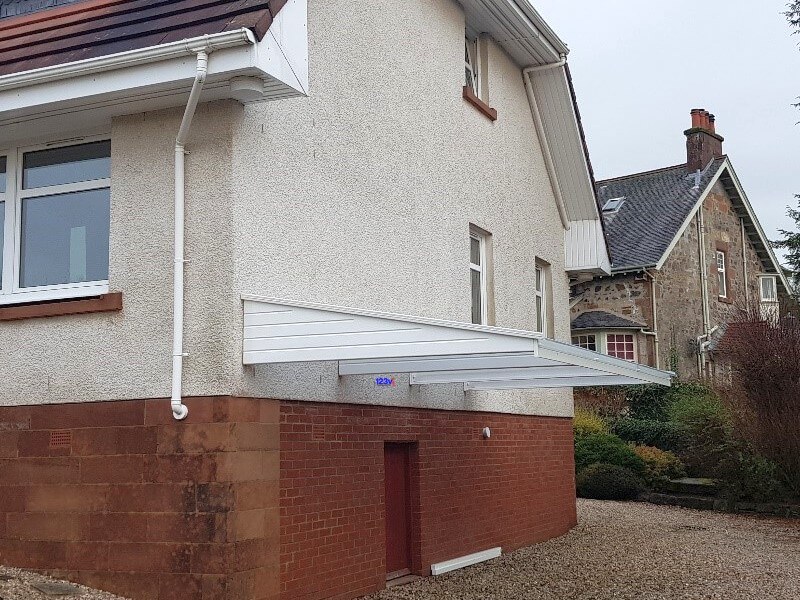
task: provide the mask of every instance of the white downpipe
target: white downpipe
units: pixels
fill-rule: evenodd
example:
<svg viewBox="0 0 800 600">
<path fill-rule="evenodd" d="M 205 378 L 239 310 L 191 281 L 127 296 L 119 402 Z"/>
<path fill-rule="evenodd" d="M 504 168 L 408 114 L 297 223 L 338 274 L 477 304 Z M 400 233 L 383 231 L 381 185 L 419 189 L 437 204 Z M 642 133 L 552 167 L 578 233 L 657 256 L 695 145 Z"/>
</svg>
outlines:
<svg viewBox="0 0 800 600">
<path fill-rule="evenodd" d="M 175 144 L 175 190 L 174 251 L 173 330 L 172 383 L 171 406 L 175 420 L 184 420 L 188 415 L 188 408 L 182 402 L 182 379 L 184 352 L 183 347 L 184 321 L 184 281 L 185 259 L 184 255 L 185 205 L 185 145 L 208 72 L 208 49 L 197 51 L 197 71 Z"/>
<path fill-rule="evenodd" d="M 748 240 L 746 236 L 744 218 L 740 218 L 742 252 L 743 266 L 743 278 L 745 290 L 745 294 L 746 308 L 749 315 L 751 308 L 751 300 L 748 288 L 749 276 L 748 272 L 747 249 Z M 760 288 L 758 291 L 760 297 Z"/>
<path fill-rule="evenodd" d="M 555 167 L 550 148 L 545 132 L 541 115 L 534 93 L 531 74 L 535 72 L 562 67 L 566 64 L 566 57 L 562 56 L 561 60 L 557 62 L 523 69 L 523 75 L 526 91 L 532 114 L 536 131 L 542 148 L 546 168 L 556 201 L 557 207 L 562 224 L 565 230 L 571 228 L 567 216 L 562 191 L 557 178 Z"/>
<path fill-rule="evenodd" d="M 697 339 L 703 338 L 707 340 L 710 334 L 710 313 L 708 289 L 708 276 L 706 256 L 704 213 L 702 204 L 698 211 L 698 241 L 701 275 L 701 279 L 703 330 L 703 335 Z M 704 353 L 702 347 L 698 347 L 698 376 L 702 378 L 704 365 L 703 360 Z"/>
</svg>

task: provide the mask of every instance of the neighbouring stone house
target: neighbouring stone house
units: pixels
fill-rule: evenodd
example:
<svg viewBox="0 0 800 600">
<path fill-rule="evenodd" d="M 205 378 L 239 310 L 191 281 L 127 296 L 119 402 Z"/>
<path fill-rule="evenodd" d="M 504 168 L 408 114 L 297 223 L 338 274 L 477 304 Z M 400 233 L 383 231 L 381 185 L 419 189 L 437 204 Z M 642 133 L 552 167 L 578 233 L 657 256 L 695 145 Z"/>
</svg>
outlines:
<svg viewBox="0 0 800 600">
<path fill-rule="evenodd" d="M 0 564 L 45 571 L 138 600 L 345 600 L 381 589 L 399 575 L 439 573 L 566 533 L 576 522 L 572 424 L 574 385 L 671 382 L 663 372 L 570 345 L 569 281 L 610 271 L 600 216 L 566 68 L 567 48 L 526 0 L 0 0 L 0 319 Z"/>
<path fill-rule="evenodd" d="M 598 276 L 572 286 L 572 342 L 577 345 L 645 364 L 676 370 L 681 376 L 693 378 L 711 375 L 715 367 L 711 350 L 727 324 L 745 311 L 759 310 L 766 317 L 777 317 L 779 304 L 788 294 L 788 283 L 728 157 L 722 151 L 723 138 L 715 131 L 715 117 L 703 109 L 692 110 L 692 127 L 684 132 L 687 138 L 687 162 L 678 165 L 596 182 L 612 261 L 612 274 Z"/>
</svg>

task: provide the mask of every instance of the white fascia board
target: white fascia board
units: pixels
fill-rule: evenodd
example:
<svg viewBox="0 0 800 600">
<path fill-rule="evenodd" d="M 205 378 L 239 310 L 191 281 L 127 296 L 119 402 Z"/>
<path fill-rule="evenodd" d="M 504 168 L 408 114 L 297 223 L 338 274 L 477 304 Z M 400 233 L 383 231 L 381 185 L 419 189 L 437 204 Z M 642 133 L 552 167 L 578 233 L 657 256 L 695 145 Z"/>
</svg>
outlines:
<svg viewBox="0 0 800 600">
<path fill-rule="evenodd" d="M 305 95 L 308 89 L 307 0 L 290 0 L 278 15 L 262 41 L 258 42 L 250 30 L 244 29 L 199 37 L 0 77 L 0 144 L 7 144 L 45 134 L 51 137 L 64 132 L 107 126 L 113 117 L 185 105 L 196 71 L 196 52 L 204 47 L 210 50 L 208 76 L 201 102 L 232 98 L 243 103 Z M 249 93 L 245 96 L 230 86 L 234 78 L 248 78 Z"/>
<path fill-rule="evenodd" d="M 339 361 L 339 375 L 349 375 L 425 372 L 425 373 L 458 370 L 465 370 L 533 367 L 552 365 L 552 361 L 540 358 L 535 352 L 519 352 L 515 353 L 506 353 L 434 356 L 395 359 Z"/>
<path fill-rule="evenodd" d="M 686 230 L 709 194 L 719 179 L 724 170 L 728 166 L 727 158 L 718 169 L 714 176 L 700 195 L 694 206 L 687 216 L 676 234 L 663 254 L 658 262 L 655 266 L 655 270 L 661 270 L 664 264 L 684 234 Z"/>
<path fill-rule="evenodd" d="M 528 66 L 546 64 L 558 61 L 561 57 L 569 52 L 568 48 L 545 22 L 527 0 L 460 0 L 465 12 L 467 28 L 476 33 L 487 33 L 521 66 Z"/>
<path fill-rule="evenodd" d="M 502 552 L 500 546 L 490 549 L 450 560 L 437 563 L 431 565 L 431 574 L 435 576 L 500 557 Z"/>
<path fill-rule="evenodd" d="M 576 378 L 577 377 L 541 379 L 534 379 L 515 381 L 488 381 L 466 382 L 464 386 L 464 391 L 477 391 L 534 389 L 576 387 L 612 386 L 635 385 L 640 385 L 644 382 L 637 379 L 619 376 L 607 375 L 603 376 Z"/>
<path fill-rule="evenodd" d="M 538 345 L 538 353 L 540 357 L 561 363 L 579 366 L 610 374 L 638 380 L 639 383 L 651 383 L 670 387 L 674 373 L 653 368 L 568 344 L 548 339 L 542 339 Z"/>
</svg>

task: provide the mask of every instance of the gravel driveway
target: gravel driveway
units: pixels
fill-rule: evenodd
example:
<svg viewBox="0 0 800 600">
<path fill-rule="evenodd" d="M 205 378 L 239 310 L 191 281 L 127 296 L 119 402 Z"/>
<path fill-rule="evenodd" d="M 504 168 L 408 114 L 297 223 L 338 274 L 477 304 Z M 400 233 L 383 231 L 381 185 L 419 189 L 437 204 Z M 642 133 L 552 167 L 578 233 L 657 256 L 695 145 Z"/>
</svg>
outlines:
<svg viewBox="0 0 800 600">
<path fill-rule="evenodd" d="M 722 599 L 800 600 L 800 520 L 766 519 L 636 503 L 578 500 L 579 525 L 561 538 L 511 553 L 491 562 L 384 591 L 369 598 L 380 600 L 598 599 L 660 600 L 665 599 Z"/>
</svg>

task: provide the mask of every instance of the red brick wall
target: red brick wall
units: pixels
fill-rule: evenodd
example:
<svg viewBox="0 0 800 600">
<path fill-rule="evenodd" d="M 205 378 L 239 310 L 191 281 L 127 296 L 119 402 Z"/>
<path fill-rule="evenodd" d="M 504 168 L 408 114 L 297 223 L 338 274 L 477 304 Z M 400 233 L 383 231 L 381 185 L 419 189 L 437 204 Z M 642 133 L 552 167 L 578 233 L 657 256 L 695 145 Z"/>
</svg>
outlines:
<svg viewBox="0 0 800 600">
<path fill-rule="evenodd" d="M 262 600 L 278 598 L 278 403 L 273 401 L 221 397 L 188 399 L 189 419 L 180 423 L 173 420 L 168 400 L 116 402 L 0 408 L 0 564 L 42 571 L 139 600 Z"/>
<path fill-rule="evenodd" d="M 281 454 L 280 496 L 281 590 L 283 599 L 351 598 L 385 587 L 383 450 L 385 441 L 404 441 L 417 443 L 412 469 L 414 572 L 428 575 L 430 564 L 496 546 L 508 551 L 566 533 L 576 522 L 572 428 L 570 419 L 297 402 L 282 402 L 280 418 Z M 493 433 L 489 440 L 482 439 L 481 430 L 488 425 Z"/>
</svg>

